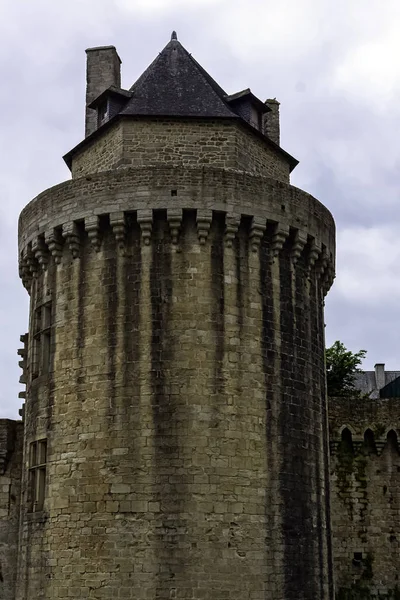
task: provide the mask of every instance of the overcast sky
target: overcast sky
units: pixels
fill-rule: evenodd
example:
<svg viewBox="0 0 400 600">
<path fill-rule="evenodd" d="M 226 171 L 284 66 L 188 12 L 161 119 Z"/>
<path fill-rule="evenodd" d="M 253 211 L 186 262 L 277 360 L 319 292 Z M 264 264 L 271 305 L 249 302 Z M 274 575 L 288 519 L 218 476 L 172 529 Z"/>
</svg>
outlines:
<svg viewBox="0 0 400 600">
<path fill-rule="evenodd" d="M 98 45 L 115 45 L 122 59 L 122 86 L 129 87 L 170 39 L 171 31 L 176 28 L 181 42 L 229 94 L 248 87 L 260 98 L 275 97 L 281 102 L 281 141 L 283 148 L 300 160 L 291 182 L 316 196 L 332 211 L 337 223 L 337 278 L 326 302 L 327 344 L 339 338 L 352 351 L 368 350 L 365 368 L 372 368 L 375 362 L 385 362 L 387 369 L 400 369 L 400 346 L 398 328 L 400 320 L 400 143 L 399 139 L 400 121 L 400 0 L 205 0 L 0 0 L 0 263 L 1 283 L 0 306 L 0 417 L 16 417 L 21 404 L 18 361 L 19 336 L 27 330 L 28 296 L 17 276 L 17 218 L 22 207 L 39 192 L 71 176 L 61 157 L 82 139 L 84 130 L 85 48 Z"/>
</svg>

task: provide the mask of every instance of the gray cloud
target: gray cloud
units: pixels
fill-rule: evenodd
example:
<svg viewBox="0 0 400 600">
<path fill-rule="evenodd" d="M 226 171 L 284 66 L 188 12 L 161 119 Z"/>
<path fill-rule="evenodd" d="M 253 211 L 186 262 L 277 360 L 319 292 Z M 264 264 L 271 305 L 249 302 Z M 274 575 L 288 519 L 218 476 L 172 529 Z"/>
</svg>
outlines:
<svg viewBox="0 0 400 600">
<path fill-rule="evenodd" d="M 369 352 L 369 363 L 387 361 L 389 369 L 399 368 L 400 359 L 396 333 L 398 282 L 397 257 L 400 245 L 396 236 L 400 221 L 399 183 L 400 145 L 397 141 L 400 78 L 395 59 L 400 48 L 397 33 L 400 21 L 400 5 L 394 0 L 371 0 L 366 10 L 365 0 L 306 0 L 302 2 L 258 0 L 193 0 L 189 3 L 181 0 L 59 0 L 15 0 L 0 7 L 0 71 L 2 90 L 0 97 L 0 270 L 3 282 L 0 297 L 0 377 L 0 416 L 16 417 L 19 404 L 18 336 L 27 330 L 28 298 L 17 277 L 17 218 L 22 207 L 40 191 L 70 177 L 61 157 L 80 140 L 83 136 L 85 47 L 115 43 L 123 60 L 123 84 L 129 86 L 167 43 L 172 29 L 176 29 L 183 44 L 229 93 L 249 86 L 262 98 L 276 96 L 281 102 L 282 145 L 301 161 L 291 180 L 323 201 L 335 215 L 338 227 L 338 279 L 328 299 L 326 315 L 328 344 L 339 338 L 354 351 L 364 346 Z"/>
</svg>

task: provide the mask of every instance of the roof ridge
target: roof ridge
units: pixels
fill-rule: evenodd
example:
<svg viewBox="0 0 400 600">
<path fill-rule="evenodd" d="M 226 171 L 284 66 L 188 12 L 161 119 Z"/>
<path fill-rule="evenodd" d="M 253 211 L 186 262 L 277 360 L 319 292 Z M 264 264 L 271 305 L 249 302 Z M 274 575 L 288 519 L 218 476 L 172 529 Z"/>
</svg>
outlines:
<svg viewBox="0 0 400 600">
<path fill-rule="evenodd" d="M 192 54 L 187 51 L 185 47 L 181 44 L 182 49 L 188 56 L 193 63 L 200 72 L 205 80 L 213 89 L 218 95 L 222 100 L 227 94 L 226 92 L 217 82 L 201 65 L 192 55 Z"/>
<path fill-rule="evenodd" d="M 162 52 L 159 52 L 159 53 L 153 60 L 147 68 L 138 78 L 128 90 L 134 92 L 135 87 L 139 86 L 137 85 L 144 82 L 148 77 L 152 67 L 159 61 Z"/>
<path fill-rule="evenodd" d="M 205 81 L 212 89 L 218 97 L 233 114 L 233 116 L 237 116 L 233 111 L 226 99 L 228 95 L 227 93 L 217 82 L 187 50 L 182 44 L 178 41 L 182 49 L 186 54 L 198 70 Z"/>
</svg>

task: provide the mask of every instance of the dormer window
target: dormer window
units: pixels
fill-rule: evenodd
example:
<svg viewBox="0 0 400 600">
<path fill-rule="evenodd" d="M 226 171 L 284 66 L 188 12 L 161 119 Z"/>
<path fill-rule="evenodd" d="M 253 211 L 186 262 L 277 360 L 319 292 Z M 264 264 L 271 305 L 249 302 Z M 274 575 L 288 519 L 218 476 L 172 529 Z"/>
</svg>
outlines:
<svg viewBox="0 0 400 600">
<path fill-rule="evenodd" d="M 261 132 L 263 131 L 263 115 L 270 109 L 255 96 L 254 96 L 249 88 L 235 94 L 225 97 L 226 100 L 235 112 L 244 120 L 254 128 Z"/>
<path fill-rule="evenodd" d="M 262 117 L 261 113 L 255 106 L 251 106 L 250 113 L 250 119 L 249 121 L 252 126 L 257 129 L 261 131 L 262 127 Z"/>
<path fill-rule="evenodd" d="M 102 126 L 104 123 L 108 121 L 109 117 L 109 102 L 110 101 L 106 100 L 98 106 L 98 127 Z"/>
</svg>

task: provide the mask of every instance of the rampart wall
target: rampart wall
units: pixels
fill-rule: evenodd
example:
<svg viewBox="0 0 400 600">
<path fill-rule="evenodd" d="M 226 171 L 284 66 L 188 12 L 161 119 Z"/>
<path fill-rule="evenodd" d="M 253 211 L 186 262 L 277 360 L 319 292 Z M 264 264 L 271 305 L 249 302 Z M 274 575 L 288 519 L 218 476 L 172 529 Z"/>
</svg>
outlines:
<svg viewBox="0 0 400 600">
<path fill-rule="evenodd" d="M 400 533 L 400 460 L 398 440 L 400 417 L 400 399 L 330 398 L 329 405 L 331 464 L 331 494 L 334 564 L 337 596 L 339 600 L 354 600 L 380 597 L 396 599 L 400 597 L 399 563 Z"/>
<path fill-rule="evenodd" d="M 14 600 L 17 566 L 17 553 L 20 503 L 23 436 L 23 423 L 1 418 L 0 423 L 0 599 L 5 600 Z"/>
</svg>

